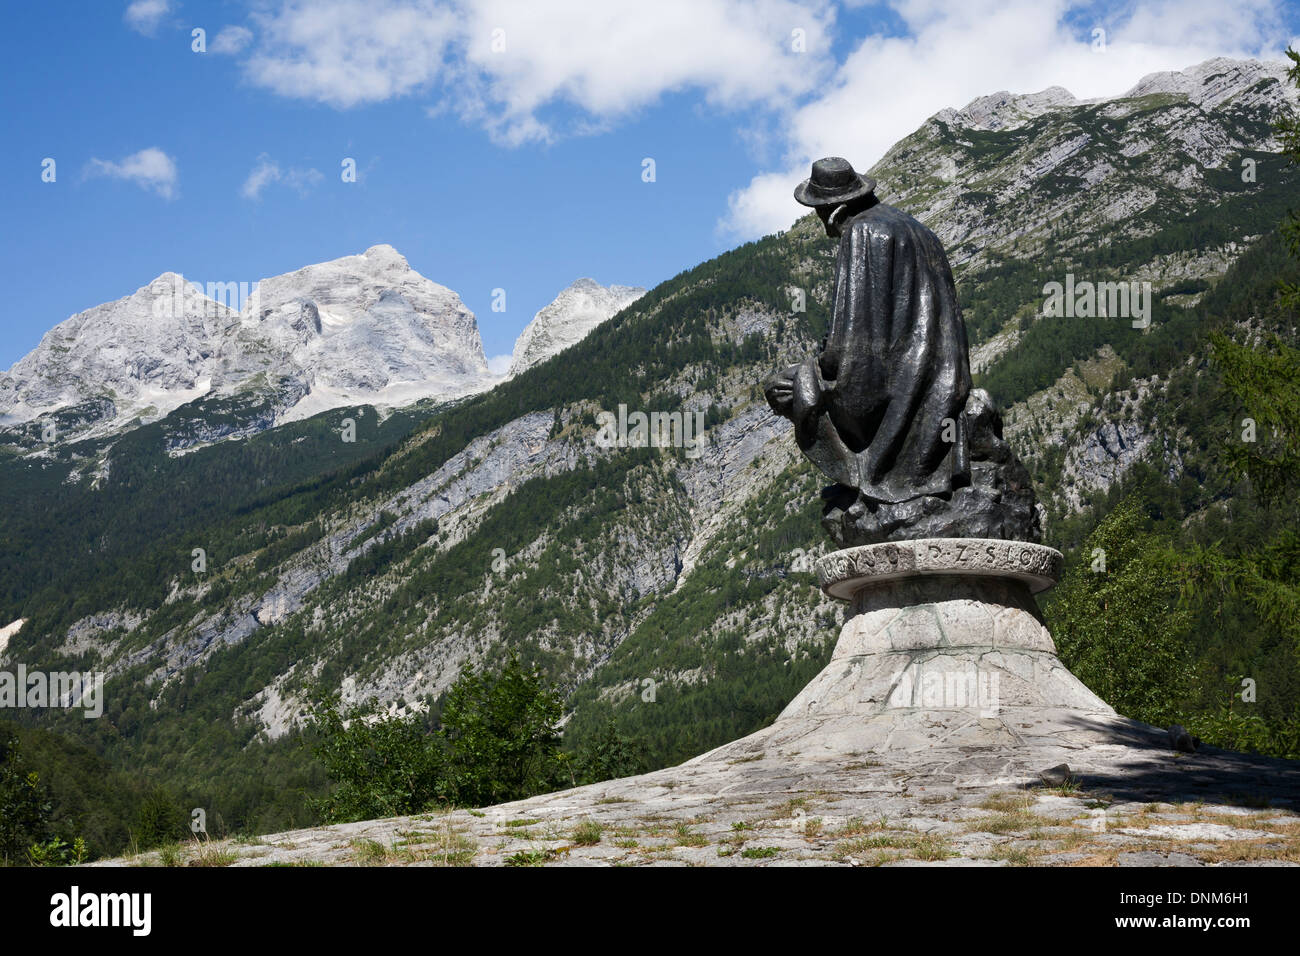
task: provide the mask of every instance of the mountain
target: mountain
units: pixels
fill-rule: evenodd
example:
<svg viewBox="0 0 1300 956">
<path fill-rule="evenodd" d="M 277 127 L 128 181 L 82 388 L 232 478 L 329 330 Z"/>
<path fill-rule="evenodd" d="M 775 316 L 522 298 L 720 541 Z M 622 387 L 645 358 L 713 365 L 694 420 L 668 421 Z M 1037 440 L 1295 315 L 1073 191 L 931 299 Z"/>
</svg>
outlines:
<svg viewBox="0 0 1300 956">
<path fill-rule="evenodd" d="M 295 376 L 311 387 L 285 418 L 290 420 L 360 401 L 399 406 L 424 397 L 457 398 L 491 384 L 475 317 L 454 292 L 418 274 L 392 246 L 378 244 L 362 253 L 305 268 L 260 282 L 260 302 L 246 306 L 230 362 L 239 377 L 291 367 Z"/>
<path fill-rule="evenodd" d="M 1285 64 L 1214 59 L 1184 72 L 1152 74 L 1115 99 L 1078 101 L 1059 87 L 1023 97 L 1002 93 L 976 99 L 961 110 L 944 109 L 888 151 L 875 167 L 881 199 L 904 207 L 929 224 L 943 240 L 954 266 L 988 267 L 1014 256 L 1041 265 L 1033 256 L 1087 258 L 1092 249 L 1125 245 L 1154 234 L 1183 218 L 1208 230 L 1205 239 L 1232 239 L 1232 218 L 1209 215 L 1226 202 L 1236 204 L 1258 190 L 1243 178 L 1243 162 L 1268 156 L 1278 147 L 1270 124 L 1274 110 L 1285 101 L 1295 102 L 1294 90 L 1285 87 Z M 1219 272 L 1233 253 L 1216 244 L 1191 263 L 1153 257 L 1125 263 L 1151 281 L 1194 278 Z M 995 317 L 978 316 L 981 330 Z M 1222 220 L 1216 230 L 1209 219 Z"/>
<path fill-rule="evenodd" d="M 397 711 L 432 709 L 462 668 L 514 653 L 543 666 L 569 697 L 568 741 L 585 740 L 612 718 L 664 766 L 764 727 L 825 663 L 843 610 L 814 587 L 810 559 L 829 547 L 818 525 L 820 477 L 797 452 L 787 424 L 770 413 L 758 384 L 766 373 L 808 356 L 827 329 L 836 248 L 812 216 L 787 231 L 741 246 L 652 288 L 553 359 L 455 403 L 378 410 L 361 387 L 388 388 L 364 376 L 347 380 L 353 404 L 253 432 L 243 441 L 205 444 L 202 437 L 250 427 L 256 415 L 233 402 L 193 402 L 106 443 L 56 442 L 37 457 L 10 429 L 0 447 L 0 625 L 23 618 L 0 663 L 95 668 L 108 673 L 105 721 L 59 712 L 21 716 L 87 740 L 116 766 L 141 769 L 252 830 L 302 820 L 301 790 L 321 785 L 293 738 L 298 715 L 322 692 L 344 690 Z M 1086 567 L 1083 540 L 1121 496 L 1137 496 L 1152 523 L 1180 540 L 1234 547 L 1273 536 L 1291 512 L 1262 510 L 1226 465 L 1243 414 L 1211 358 L 1209 334 L 1295 333 L 1272 314 L 1277 277 L 1291 274 L 1276 225 L 1300 200 L 1300 174 L 1276 152 L 1270 121 L 1293 98 L 1280 64 L 1213 60 L 1185 72 L 1145 78 L 1128 96 L 1081 103 L 1059 89 L 1031 96 L 996 95 L 931 117 L 872 168 L 881 199 L 917 215 L 945 239 L 968 327 L 976 380 L 1003 408 L 1007 440 L 1031 470 L 1047 511 L 1046 540 Z M 1186 639 L 1205 670 L 1205 696 L 1188 702 L 1191 712 L 1217 705 L 1218 681 L 1242 673 L 1279 692 L 1259 696 L 1260 719 L 1294 720 L 1300 682 L 1292 646 L 1227 598 L 1200 613 Z M 310 276 L 270 298 L 262 337 L 223 337 L 238 376 L 251 372 L 240 356 L 310 353 L 341 312 Z M 1129 315 L 1053 314 L 1044 287 L 1076 281 L 1150 283 L 1149 324 L 1136 329 Z M 691 442 L 641 448 L 597 442 L 597 415 L 621 407 L 690 421 Z M 366 329 L 411 322 L 420 301 L 403 298 L 366 300 Z M 340 441 L 343 420 L 355 423 L 356 442 Z"/>
<path fill-rule="evenodd" d="M 603 286 L 589 278 L 580 278 L 562 291 L 553 301 L 537 313 L 516 341 L 508 374 L 513 377 L 577 343 L 599 325 L 645 294 L 646 289 L 619 285 Z"/>
<path fill-rule="evenodd" d="M 165 273 L 131 295 L 72 316 L 49 331 L 36 348 L 0 377 L 0 424 L 10 426 L 62 412 L 80 413 L 76 429 L 134 418 L 160 418 L 185 402 L 207 395 L 219 374 L 221 338 L 238 324 L 238 314 L 212 300 L 191 294 L 172 301 L 173 290 L 187 288 L 184 278 L 174 273 Z"/>
<path fill-rule="evenodd" d="M 200 400 L 216 402 L 255 395 L 265 407 L 257 425 L 288 422 L 362 400 L 379 404 L 408 404 L 420 398 L 457 398 L 492 385 L 474 315 L 453 291 L 418 274 L 393 247 L 379 244 L 366 251 L 239 287 L 235 282 L 207 286 L 206 294 L 177 274 L 166 273 L 132 295 L 73 316 L 48 332 L 38 347 L 0 378 L 0 425 L 8 427 L 55 420 L 59 431 L 89 438 L 164 418 L 182 405 Z"/>
</svg>

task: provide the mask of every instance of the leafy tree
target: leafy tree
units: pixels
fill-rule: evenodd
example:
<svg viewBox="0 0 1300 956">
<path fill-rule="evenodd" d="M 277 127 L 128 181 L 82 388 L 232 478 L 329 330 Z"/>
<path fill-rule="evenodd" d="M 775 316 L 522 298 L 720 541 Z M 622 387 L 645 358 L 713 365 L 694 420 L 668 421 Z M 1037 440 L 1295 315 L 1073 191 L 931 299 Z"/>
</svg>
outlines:
<svg viewBox="0 0 1300 956">
<path fill-rule="evenodd" d="M 458 801 L 470 805 L 483 805 L 515 800 L 553 788 L 560 780 L 564 765 L 558 723 L 564 709 L 561 697 L 545 685 L 541 671 L 526 666 L 513 654 L 498 674 L 467 668 L 449 691 L 441 714 L 442 731 L 449 748 L 449 777 Z"/>
<path fill-rule="evenodd" d="M 1057 596 L 1048 609 L 1048 620 L 1062 660 L 1076 676 L 1123 715 L 1162 726 L 1175 722 L 1193 686 L 1193 667 L 1184 639 L 1191 617 L 1179 600 L 1176 558 L 1161 539 L 1142 530 L 1142 514 L 1130 500 L 1117 506 L 1084 543 L 1083 560 L 1065 576 Z"/>
<path fill-rule="evenodd" d="M 588 784 L 635 775 L 647 769 L 643 748 L 636 740 L 620 733 L 613 719 L 607 719 L 601 729 L 584 741 L 577 753 L 575 761 L 575 772 L 577 783 Z"/>
<path fill-rule="evenodd" d="M 0 862 L 8 863 L 22 858 L 27 847 L 45 840 L 48 836 L 51 807 L 41 786 L 37 772 L 28 770 L 19 749 L 18 737 L 6 733 L 0 740 Z"/>
<path fill-rule="evenodd" d="M 337 695 L 312 708 L 309 728 L 313 751 L 337 786 L 322 799 L 308 801 L 326 822 L 345 822 L 417 813 L 445 797 L 444 756 L 438 741 L 430 734 L 419 716 L 376 715 L 372 708 L 355 708 L 345 715 L 340 709 Z"/>
</svg>

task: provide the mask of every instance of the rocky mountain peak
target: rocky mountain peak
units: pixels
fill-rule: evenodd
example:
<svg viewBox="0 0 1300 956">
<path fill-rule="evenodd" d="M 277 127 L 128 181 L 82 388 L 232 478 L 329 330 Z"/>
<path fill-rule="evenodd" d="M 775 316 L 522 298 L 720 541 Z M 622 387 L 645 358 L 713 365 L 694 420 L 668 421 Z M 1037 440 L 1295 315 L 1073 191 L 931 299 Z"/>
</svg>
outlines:
<svg viewBox="0 0 1300 956">
<path fill-rule="evenodd" d="M 645 288 L 616 285 L 604 286 L 590 278 L 583 277 L 576 280 L 558 294 L 554 300 L 537 313 L 519 337 L 514 348 L 509 373 L 511 378 L 577 343 L 595 328 L 644 294 Z"/>
<path fill-rule="evenodd" d="M 1069 91 L 1059 86 L 1053 86 L 1037 93 L 1014 94 L 1006 90 L 974 99 L 960 110 L 949 109 L 942 111 L 934 117 L 953 125 L 958 125 L 981 130 L 1000 130 L 1017 128 L 1036 116 L 1079 102 Z"/>
<path fill-rule="evenodd" d="M 1038 116 L 1072 106 L 1094 104 L 1161 94 L 1184 97 L 1191 103 L 1209 111 L 1246 93 L 1251 97 L 1278 97 L 1285 86 L 1286 63 L 1279 61 L 1243 60 L 1217 57 L 1178 71 L 1166 71 L 1149 74 L 1120 96 L 1080 100 L 1062 86 L 1053 86 L 1035 93 L 1014 93 L 1005 90 L 976 98 L 960 109 L 946 108 L 930 118 L 949 125 L 989 131 L 1016 129 Z M 1268 83 L 1256 90 L 1260 83 L 1270 79 L 1278 84 Z"/>
<path fill-rule="evenodd" d="M 362 253 L 315 264 L 258 282 L 191 283 L 177 273 L 167 271 L 129 296 L 76 314 L 49 331 L 38 347 L 0 378 L 0 425 L 20 424 L 71 406 L 94 403 L 95 414 L 85 422 L 96 433 L 111 432 L 138 417 L 152 421 L 197 398 L 227 396 L 246 389 L 255 381 L 278 382 L 267 421 L 285 421 L 351 403 L 405 403 L 426 397 L 457 397 L 491 384 L 475 317 L 455 292 L 417 273 L 393 246 L 380 243 Z"/>
<path fill-rule="evenodd" d="M 15 424 L 86 402 L 97 402 L 101 411 L 114 417 L 149 408 L 172 408 L 203 393 L 212 374 L 216 350 L 214 338 L 236 318 L 232 311 L 194 292 L 182 275 L 167 271 L 133 293 L 73 315 L 47 332 L 37 347 L 0 377 L 0 424 Z"/>
<path fill-rule="evenodd" d="M 1190 102 L 1207 110 L 1215 108 L 1249 91 L 1265 80 L 1274 80 L 1277 85 L 1270 83 L 1257 93 L 1276 99 L 1285 87 L 1287 64 L 1281 61 L 1240 60 L 1222 57 L 1217 57 L 1179 71 L 1160 72 L 1147 75 L 1123 96 L 1128 98 L 1157 94 L 1185 95 Z"/>
<path fill-rule="evenodd" d="M 1255 152 L 1272 150 L 1268 132 L 1281 104 L 1296 101 L 1295 90 L 1285 83 L 1285 63 L 1216 58 L 1183 70 L 1151 74 L 1120 96 L 1080 101 L 1059 86 L 1031 94 L 996 93 L 935 114 L 914 133 L 895 144 L 869 172 L 879 183 L 878 195 L 930 225 L 946 246 L 954 268 L 991 255 L 1017 259 L 1037 253 L 1045 242 L 1056 241 L 1060 253 L 1153 235 L 1170 219 L 1223 201 L 1215 175 Z M 1051 239 L 1059 222 L 1079 224 L 1067 234 Z"/>
</svg>

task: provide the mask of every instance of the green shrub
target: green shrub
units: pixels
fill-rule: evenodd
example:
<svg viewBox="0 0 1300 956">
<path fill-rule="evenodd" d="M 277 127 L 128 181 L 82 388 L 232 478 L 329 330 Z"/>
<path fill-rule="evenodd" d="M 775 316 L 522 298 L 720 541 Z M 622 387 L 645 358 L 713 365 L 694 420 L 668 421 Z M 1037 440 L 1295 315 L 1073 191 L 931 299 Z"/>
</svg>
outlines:
<svg viewBox="0 0 1300 956">
<path fill-rule="evenodd" d="M 564 762 L 560 753 L 558 725 L 563 706 L 560 696 L 545 686 L 540 671 L 528 668 L 513 655 L 498 674 L 466 669 L 449 692 L 441 714 L 441 733 L 448 746 L 448 779 L 457 801 L 474 807 L 515 800 L 554 788 L 561 782 Z"/>
<path fill-rule="evenodd" d="M 51 807 L 40 784 L 38 774 L 26 768 L 15 735 L 0 736 L 0 862 L 8 863 L 23 859 L 28 846 L 42 843 L 48 836 Z"/>
<path fill-rule="evenodd" d="M 343 712 L 335 695 L 312 708 L 308 732 L 313 754 L 321 761 L 334 786 L 327 796 L 310 804 L 329 823 L 415 814 L 441 802 L 477 806 L 518 799 L 551 789 L 563 781 L 565 758 L 559 751 L 558 722 L 562 712 L 561 697 L 543 684 L 541 674 L 512 657 L 499 672 L 466 668 L 449 691 L 441 713 L 441 725 L 432 732 L 420 716 L 379 715 L 370 706 Z"/>
<path fill-rule="evenodd" d="M 322 799 L 309 801 L 312 807 L 327 822 L 345 822 L 417 813 L 447 796 L 445 780 L 445 758 L 439 743 L 426 729 L 420 716 L 376 715 L 371 707 L 354 708 L 344 714 L 336 697 L 312 709 L 309 727 L 313 751 L 336 786 Z"/>
</svg>

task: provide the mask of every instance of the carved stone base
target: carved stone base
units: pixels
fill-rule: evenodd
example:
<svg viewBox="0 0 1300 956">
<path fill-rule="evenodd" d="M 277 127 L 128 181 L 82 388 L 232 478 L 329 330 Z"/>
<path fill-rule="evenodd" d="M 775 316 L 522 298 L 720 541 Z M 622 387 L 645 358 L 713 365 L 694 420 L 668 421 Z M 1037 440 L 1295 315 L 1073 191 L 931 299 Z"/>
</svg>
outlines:
<svg viewBox="0 0 1300 956">
<path fill-rule="evenodd" d="M 1061 554 L 1042 545 L 985 539 L 925 539 L 852 548 L 824 556 L 816 566 L 823 591 L 852 605 L 830 662 L 782 712 L 768 737 L 781 748 L 863 753 L 894 749 L 1012 745 L 1030 730 L 1060 712 L 1114 717 L 1114 710 L 1076 679 L 1060 661 L 1032 594 L 1050 587 L 1060 573 Z"/>
</svg>

